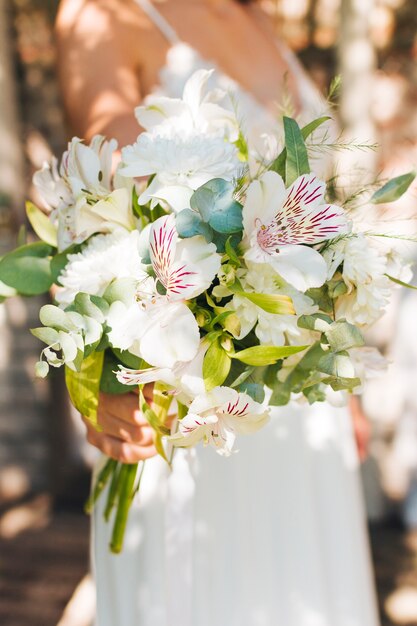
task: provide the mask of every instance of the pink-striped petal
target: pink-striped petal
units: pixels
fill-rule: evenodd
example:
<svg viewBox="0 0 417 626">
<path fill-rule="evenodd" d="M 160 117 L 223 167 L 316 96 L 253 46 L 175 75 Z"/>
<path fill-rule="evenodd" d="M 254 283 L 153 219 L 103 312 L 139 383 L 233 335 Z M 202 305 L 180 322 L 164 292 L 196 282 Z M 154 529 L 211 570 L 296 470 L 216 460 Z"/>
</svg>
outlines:
<svg viewBox="0 0 417 626">
<path fill-rule="evenodd" d="M 266 252 L 273 254 L 279 253 L 280 246 L 302 244 L 313 245 L 349 232 L 349 224 L 342 208 L 332 205 L 326 204 L 324 200 L 325 184 L 314 175 L 310 174 L 298 178 L 288 190 L 285 202 L 270 222 L 258 225 L 257 239 L 259 246 Z"/>
</svg>

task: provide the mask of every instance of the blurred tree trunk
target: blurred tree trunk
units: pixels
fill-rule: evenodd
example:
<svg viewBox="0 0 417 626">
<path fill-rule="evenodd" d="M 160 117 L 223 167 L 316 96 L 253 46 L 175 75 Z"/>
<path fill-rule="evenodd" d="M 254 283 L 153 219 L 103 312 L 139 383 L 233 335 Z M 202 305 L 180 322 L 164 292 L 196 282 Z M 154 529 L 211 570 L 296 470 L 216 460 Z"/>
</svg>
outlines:
<svg viewBox="0 0 417 626">
<path fill-rule="evenodd" d="M 374 73 L 376 68 L 376 53 L 370 37 L 370 21 L 376 0 L 342 0 L 341 11 L 340 38 L 338 48 L 338 59 L 339 73 L 342 78 L 342 86 L 340 102 L 340 112 L 342 127 L 345 131 L 348 139 L 356 140 L 360 143 L 368 142 L 375 143 L 376 139 L 376 131 L 372 116 L 372 102 Z M 356 151 L 343 154 L 341 162 L 344 171 L 361 170 L 367 170 L 374 174 L 376 167 L 376 154 L 370 150 Z"/>
<path fill-rule="evenodd" d="M 23 196 L 24 187 L 23 164 L 23 155 L 22 151 L 16 92 L 16 78 L 14 73 L 13 52 L 11 33 L 11 8 L 9 0 L 0 0 L 0 206 L 13 208 L 20 220 L 22 216 Z"/>
</svg>

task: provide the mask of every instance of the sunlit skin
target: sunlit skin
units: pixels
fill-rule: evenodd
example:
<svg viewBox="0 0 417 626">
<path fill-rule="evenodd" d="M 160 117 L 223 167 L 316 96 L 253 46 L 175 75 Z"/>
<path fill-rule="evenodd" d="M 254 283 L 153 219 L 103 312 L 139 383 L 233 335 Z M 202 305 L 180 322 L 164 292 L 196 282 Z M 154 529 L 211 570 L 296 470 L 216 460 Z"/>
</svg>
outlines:
<svg viewBox="0 0 417 626">
<path fill-rule="evenodd" d="M 158 82 L 158 73 L 164 65 L 170 44 L 133 0 L 62 0 L 56 23 L 60 81 L 71 134 L 75 134 L 88 140 L 97 133 L 116 138 L 120 145 L 132 143 L 138 135 L 138 126 L 133 113 L 134 109 Z M 277 48 L 273 24 L 257 3 L 241 4 L 233 0 L 153 0 L 159 11 L 167 20 L 182 40 L 194 47 L 205 59 L 212 60 L 227 74 L 255 96 L 258 101 L 272 111 L 277 111 L 276 103 L 281 101 L 284 89 L 290 94 L 296 111 L 300 100 L 297 87 L 286 62 Z M 113 396 L 101 393 L 98 415 L 101 432 L 97 432 L 87 424 L 88 441 L 107 455 L 123 462 L 132 463 L 155 455 L 151 428 L 139 413 L 137 395 Z M 151 401 L 152 390 L 148 388 L 146 394 Z"/>
</svg>

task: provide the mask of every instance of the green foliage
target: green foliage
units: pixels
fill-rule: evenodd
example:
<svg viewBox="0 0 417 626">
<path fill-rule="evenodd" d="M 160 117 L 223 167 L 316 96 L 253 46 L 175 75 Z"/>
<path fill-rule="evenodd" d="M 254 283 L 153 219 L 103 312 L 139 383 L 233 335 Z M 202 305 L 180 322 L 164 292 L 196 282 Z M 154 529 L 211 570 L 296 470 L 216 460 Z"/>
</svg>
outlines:
<svg viewBox="0 0 417 626">
<path fill-rule="evenodd" d="M 256 366 L 256 367 L 269 365 L 274 363 L 281 359 L 285 358 L 292 355 L 307 349 L 308 346 L 283 346 L 279 347 L 275 346 L 259 346 L 261 345 L 248 348 L 231 355 L 233 359 L 236 359 L 248 365 Z"/>
<path fill-rule="evenodd" d="M 220 336 L 218 337 L 213 341 L 212 341 L 205 355 L 203 363 L 203 377 L 206 389 L 208 391 L 223 384 L 229 373 L 231 366 L 231 358 L 221 344 Z"/>
<path fill-rule="evenodd" d="M 106 350 L 104 354 L 103 367 L 100 382 L 100 391 L 111 394 L 125 394 L 131 391 L 130 387 L 119 382 L 116 376 L 118 369 L 119 362 L 114 353 L 110 350 Z"/>
<path fill-rule="evenodd" d="M 286 163 L 285 177 L 287 188 L 301 175 L 310 173 L 310 169 L 307 151 L 301 130 L 295 120 L 284 116 L 283 120 L 284 124 L 285 140 L 285 144 L 287 152 Z"/>
<path fill-rule="evenodd" d="M 286 170 L 287 150 L 285 147 L 268 169 L 270 169 L 280 174 L 284 180 L 286 176 Z M 301 130 L 302 138 L 305 140 L 320 126 L 331 118 L 328 116 L 323 116 L 311 122 L 305 126 Z"/>
<path fill-rule="evenodd" d="M 56 229 L 50 220 L 48 216 L 43 213 L 38 207 L 28 200 L 26 203 L 26 212 L 28 219 L 31 224 L 33 229 L 40 239 L 50 245 L 56 248 L 57 246 L 57 234 Z"/>
<path fill-rule="evenodd" d="M 37 295 L 48 292 L 53 282 L 51 272 L 49 256 L 53 253 L 53 248 L 42 241 L 22 246 L 9 253 L 2 258 L 0 262 L 0 280 L 8 286 L 16 290 L 19 294 L 28 296 Z"/>
<path fill-rule="evenodd" d="M 388 203 L 394 202 L 403 196 L 407 191 L 415 179 L 417 174 L 415 171 L 411 171 L 411 172 L 401 175 L 390 180 L 381 188 L 375 192 L 371 198 L 371 202 L 375 204 Z"/>
<path fill-rule="evenodd" d="M 340 352 L 356 347 L 363 346 L 365 342 L 361 333 L 357 327 L 349 323 L 343 321 L 333 322 L 330 328 L 325 331 L 325 335 L 333 351 Z"/>
<path fill-rule="evenodd" d="M 211 242 L 213 238 L 213 230 L 209 224 L 203 220 L 199 213 L 190 209 L 185 209 L 176 214 L 176 225 L 177 231 L 180 237 L 185 238 L 201 235 L 205 238 L 207 242 Z"/>
<path fill-rule="evenodd" d="M 97 428 L 97 413 L 100 383 L 103 368 L 104 356 L 104 352 L 95 352 L 82 362 L 81 367 L 79 372 L 75 372 L 67 367 L 65 369 L 65 376 L 67 388 L 72 402 L 75 407 L 91 424 Z"/>
<path fill-rule="evenodd" d="M 191 197 L 190 204 L 191 208 L 199 214 L 202 220 L 218 233 L 225 235 L 229 235 L 241 232 L 243 227 L 242 216 L 242 205 L 233 198 L 234 188 L 232 183 L 219 178 L 209 181 L 196 190 Z"/>
</svg>

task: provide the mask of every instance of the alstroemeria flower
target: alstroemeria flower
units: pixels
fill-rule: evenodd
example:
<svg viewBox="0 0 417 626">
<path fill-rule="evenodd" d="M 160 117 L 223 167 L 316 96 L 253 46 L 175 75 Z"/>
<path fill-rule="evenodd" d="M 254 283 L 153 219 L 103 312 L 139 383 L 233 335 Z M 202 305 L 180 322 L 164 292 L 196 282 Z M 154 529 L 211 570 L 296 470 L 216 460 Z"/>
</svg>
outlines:
<svg viewBox="0 0 417 626">
<path fill-rule="evenodd" d="M 267 422 L 269 418 L 269 409 L 258 403 L 245 393 L 240 393 L 230 387 L 217 387 L 209 392 L 200 395 L 195 398 L 189 407 L 189 412 L 179 423 L 178 433 L 169 438 L 173 445 L 179 447 L 192 447 L 202 440 L 205 444 L 214 446 L 218 453 L 227 456 L 231 454 L 237 434 L 247 434 L 255 432 L 262 428 Z"/>
<path fill-rule="evenodd" d="M 237 141 L 239 134 L 239 127 L 236 117 L 232 111 L 225 108 L 219 104 L 227 98 L 226 92 L 220 89 L 208 89 L 208 82 L 213 74 L 214 70 L 199 69 L 187 81 L 184 88 L 182 99 L 151 95 L 145 99 L 145 104 L 135 109 L 135 115 L 140 125 L 147 131 L 152 130 L 155 126 L 170 125 L 187 132 L 195 130 L 209 134 L 221 134 L 232 142 Z"/>
<path fill-rule="evenodd" d="M 117 378 L 122 384 L 135 386 L 160 381 L 170 386 L 175 394 L 178 400 L 185 404 L 195 398 L 195 396 L 205 393 L 205 386 L 203 376 L 203 360 L 209 346 L 209 343 L 202 340 L 197 355 L 189 362 L 177 362 L 172 369 L 168 368 L 155 367 L 139 370 L 135 370 L 119 366 L 119 372 L 117 372 Z"/>
<path fill-rule="evenodd" d="M 302 292 L 312 287 L 319 287 L 326 281 L 327 267 L 321 254 L 311 246 L 349 232 L 349 223 L 342 208 L 327 204 L 324 199 L 326 185 L 313 174 L 304 175 L 300 177 L 286 190 L 282 177 L 270 170 L 249 186 L 243 210 L 243 219 L 246 247 L 245 258 L 256 263 L 268 263 L 289 283 Z"/>
<path fill-rule="evenodd" d="M 120 187 L 115 189 L 111 171 L 112 157 L 118 143 L 114 140 L 106 141 L 102 136 L 96 135 L 88 147 L 78 138 L 72 139 L 68 146 L 68 150 L 64 153 L 58 174 L 57 163 L 54 159 L 50 166 L 46 165 L 39 171 L 34 174 L 33 180 L 46 206 L 51 212 L 51 220 L 58 223 L 58 247 L 61 252 L 72 244 L 83 242 L 94 233 L 109 233 L 119 229 L 133 230 L 135 226 L 131 206 L 131 195 L 128 181 L 124 178 Z"/>
<path fill-rule="evenodd" d="M 175 225 L 175 216 L 163 216 L 154 222 L 149 230 L 149 241 L 151 261 L 156 278 L 152 292 L 137 293 L 137 300 L 128 305 L 119 301 L 111 305 L 108 317 L 108 323 L 111 328 L 109 339 L 113 346 L 136 354 L 155 367 L 172 368 L 179 362 L 188 362 L 196 357 L 200 344 L 200 336 L 197 321 L 187 305 L 186 300 L 196 297 L 207 289 L 214 279 L 220 267 L 221 258 L 213 244 L 209 244 L 200 236 L 179 240 Z M 165 294 L 161 295 L 158 282 Z"/>
</svg>

